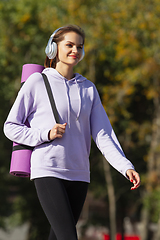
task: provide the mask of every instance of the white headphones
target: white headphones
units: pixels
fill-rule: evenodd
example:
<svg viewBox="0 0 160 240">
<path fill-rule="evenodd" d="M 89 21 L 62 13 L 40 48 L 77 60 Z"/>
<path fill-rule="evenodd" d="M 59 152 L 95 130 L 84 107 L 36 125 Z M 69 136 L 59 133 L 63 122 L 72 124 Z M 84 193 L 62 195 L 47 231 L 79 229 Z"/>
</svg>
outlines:
<svg viewBox="0 0 160 240">
<path fill-rule="evenodd" d="M 53 39 L 55 35 L 59 30 L 63 29 L 63 27 L 62 27 L 60 28 L 59 28 L 53 32 L 53 33 L 50 37 L 47 45 L 45 49 L 45 52 L 48 58 L 50 59 L 54 59 L 56 57 L 57 53 L 57 45 L 54 41 L 53 43 Z M 84 49 L 84 44 L 83 46 L 81 59 L 80 57 L 79 61 L 80 61 L 82 60 L 85 54 Z"/>
</svg>

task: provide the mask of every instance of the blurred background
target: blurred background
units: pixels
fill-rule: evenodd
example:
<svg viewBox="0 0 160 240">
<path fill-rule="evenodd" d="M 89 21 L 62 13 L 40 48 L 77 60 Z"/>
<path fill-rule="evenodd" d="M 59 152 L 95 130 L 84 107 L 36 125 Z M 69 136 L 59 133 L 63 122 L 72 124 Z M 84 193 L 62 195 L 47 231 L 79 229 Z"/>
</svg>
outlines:
<svg viewBox="0 0 160 240">
<path fill-rule="evenodd" d="M 91 170 L 91 181 L 88 194 L 84 208 L 77 226 L 80 240 L 160 240 L 160 234 L 160 7 L 159 0 L 97 0 L 12 0 L 0 0 L 0 122 L 1 126 L 0 141 L 0 240 L 46 240 L 49 232 L 49 225 L 37 199 L 33 183 L 29 179 L 13 177 L 9 173 L 12 144 L 3 134 L 3 124 L 14 101 L 20 86 L 22 66 L 27 63 L 33 63 L 43 65 L 45 57 L 44 50 L 50 36 L 55 29 L 67 24 L 76 24 L 82 27 L 86 34 L 85 59 L 74 69 L 95 83 L 106 111 L 127 158 L 131 160 L 141 177 L 142 183 L 140 188 L 134 191 L 130 190 L 131 184 L 105 161 L 93 141 L 90 158 Z"/>
</svg>

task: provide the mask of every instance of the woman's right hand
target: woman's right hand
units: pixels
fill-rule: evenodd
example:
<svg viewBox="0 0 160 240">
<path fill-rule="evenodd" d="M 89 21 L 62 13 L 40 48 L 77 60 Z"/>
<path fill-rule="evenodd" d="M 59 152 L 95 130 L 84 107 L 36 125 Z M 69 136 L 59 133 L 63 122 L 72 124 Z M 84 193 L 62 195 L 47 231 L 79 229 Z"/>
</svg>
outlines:
<svg viewBox="0 0 160 240">
<path fill-rule="evenodd" d="M 62 137 L 65 132 L 66 127 L 67 123 L 63 123 L 65 124 L 55 124 L 54 126 L 49 132 L 48 136 L 49 140 L 54 140 L 56 138 L 62 138 Z"/>
</svg>

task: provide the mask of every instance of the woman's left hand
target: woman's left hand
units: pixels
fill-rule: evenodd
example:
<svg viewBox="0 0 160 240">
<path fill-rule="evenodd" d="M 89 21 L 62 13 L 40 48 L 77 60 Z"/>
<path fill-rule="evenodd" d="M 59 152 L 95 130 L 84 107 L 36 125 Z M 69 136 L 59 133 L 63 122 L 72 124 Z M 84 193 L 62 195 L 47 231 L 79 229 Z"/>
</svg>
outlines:
<svg viewBox="0 0 160 240">
<path fill-rule="evenodd" d="M 130 170 L 127 170 L 126 174 L 130 181 L 131 182 L 132 182 L 134 186 L 130 188 L 132 189 L 131 190 L 137 189 L 140 185 L 140 177 L 138 173 L 134 170 L 132 169 L 128 169 Z"/>
</svg>

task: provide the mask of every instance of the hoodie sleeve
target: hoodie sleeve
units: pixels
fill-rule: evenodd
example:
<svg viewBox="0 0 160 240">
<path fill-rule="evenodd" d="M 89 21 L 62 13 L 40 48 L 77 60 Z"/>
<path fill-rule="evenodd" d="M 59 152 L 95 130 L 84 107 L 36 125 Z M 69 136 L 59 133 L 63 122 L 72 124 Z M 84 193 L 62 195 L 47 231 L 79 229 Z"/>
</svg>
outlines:
<svg viewBox="0 0 160 240">
<path fill-rule="evenodd" d="M 30 127 L 26 125 L 26 121 L 29 115 L 34 112 L 34 94 L 33 94 L 35 83 L 36 85 L 36 80 L 39 80 L 42 76 L 38 73 L 33 73 L 27 80 L 23 86 L 20 90 L 14 103 L 4 124 L 4 132 L 7 138 L 9 138 L 11 141 L 30 146 L 36 146 L 41 144 L 44 142 L 49 141 L 48 138 L 48 133 L 50 129 L 42 129 L 39 127 L 36 128 Z M 33 84 L 34 81 L 34 86 Z"/>
<path fill-rule="evenodd" d="M 130 161 L 126 158 L 118 140 L 111 125 L 107 115 L 102 105 L 97 89 L 95 87 L 94 92 L 95 96 L 94 97 L 91 115 L 91 132 L 93 139 L 95 142 L 97 146 L 104 156 L 109 163 L 118 171 L 126 177 L 126 171 L 129 169 L 134 169 L 134 167 Z"/>
</svg>

